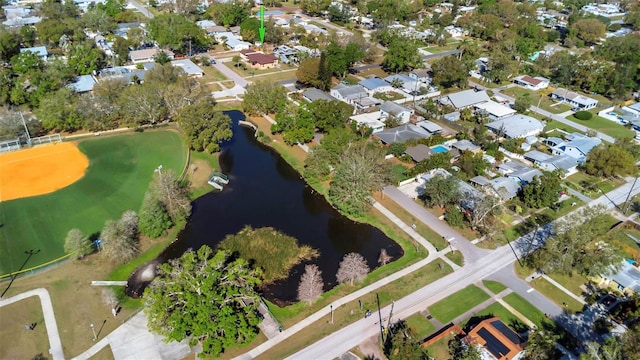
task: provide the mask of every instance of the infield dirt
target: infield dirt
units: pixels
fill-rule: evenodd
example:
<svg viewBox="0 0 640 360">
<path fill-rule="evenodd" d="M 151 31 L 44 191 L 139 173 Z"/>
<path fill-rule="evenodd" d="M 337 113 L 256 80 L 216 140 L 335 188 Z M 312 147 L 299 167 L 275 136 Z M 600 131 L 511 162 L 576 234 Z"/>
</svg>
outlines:
<svg viewBox="0 0 640 360">
<path fill-rule="evenodd" d="M 90 162 L 74 143 L 57 143 L 8 153 L 0 154 L 0 201 L 4 201 L 50 193 L 72 184 L 83 177 Z"/>
</svg>

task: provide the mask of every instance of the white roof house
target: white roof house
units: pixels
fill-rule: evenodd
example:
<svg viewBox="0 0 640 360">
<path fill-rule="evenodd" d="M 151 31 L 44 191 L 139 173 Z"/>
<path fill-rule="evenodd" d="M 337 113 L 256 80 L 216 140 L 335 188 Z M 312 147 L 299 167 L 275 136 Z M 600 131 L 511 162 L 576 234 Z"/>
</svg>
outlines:
<svg viewBox="0 0 640 360">
<path fill-rule="evenodd" d="M 580 161 L 583 161 L 591 150 L 597 146 L 601 144 L 601 139 L 596 137 L 589 137 L 584 136 L 580 137 L 577 137 L 567 142 L 562 142 L 552 147 L 551 150 L 554 155 L 560 155 L 564 154 L 569 156 Z"/>
<path fill-rule="evenodd" d="M 366 90 L 362 86 L 358 85 L 349 85 L 339 84 L 334 87 L 330 89 L 330 95 L 339 100 L 344 102 L 351 103 L 356 99 L 363 98 L 368 96 Z"/>
<path fill-rule="evenodd" d="M 476 111 L 480 110 L 486 112 L 490 120 L 497 120 L 509 116 L 514 115 L 517 111 L 507 106 L 502 105 L 496 102 L 490 100 L 489 101 L 474 105 Z"/>
<path fill-rule="evenodd" d="M 172 66 L 182 68 L 187 75 L 195 77 L 201 77 L 204 75 L 204 71 L 189 59 L 180 59 L 182 60 L 177 60 L 171 61 Z"/>
<path fill-rule="evenodd" d="M 389 116 L 393 116 L 399 119 L 402 124 L 405 124 L 409 122 L 411 115 L 415 112 L 411 109 L 391 101 L 386 101 L 381 105 L 380 110 L 381 116 L 384 118 L 388 118 Z"/>
<path fill-rule="evenodd" d="M 129 57 L 133 63 L 153 62 L 155 57 L 160 51 L 164 52 L 168 55 L 169 59 L 174 59 L 174 53 L 169 50 L 162 50 L 155 48 L 149 48 L 151 49 L 135 50 L 129 52 Z"/>
<path fill-rule="evenodd" d="M 471 89 L 455 93 L 449 95 L 440 99 L 440 102 L 444 104 L 450 104 L 459 110 L 479 104 L 484 102 L 491 101 L 486 91 L 476 91 Z"/>
<path fill-rule="evenodd" d="M 485 124 L 490 130 L 499 135 L 508 138 L 524 138 L 528 136 L 537 135 L 541 133 L 544 128 L 544 124 L 540 121 L 532 117 L 520 114 L 510 116 Z"/>
<path fill-rule="evenodd" d="M 372 129 L 372 133 L 377 133 L 384 130 L 385 125 L 381 120 L 381 115 L 379 111 L 377 112 L 366 113 L 358 115 L 354 115 L 350 117 L 350 120 L 357 123 L 359 125 L 364 125 Z"/>
</svg>

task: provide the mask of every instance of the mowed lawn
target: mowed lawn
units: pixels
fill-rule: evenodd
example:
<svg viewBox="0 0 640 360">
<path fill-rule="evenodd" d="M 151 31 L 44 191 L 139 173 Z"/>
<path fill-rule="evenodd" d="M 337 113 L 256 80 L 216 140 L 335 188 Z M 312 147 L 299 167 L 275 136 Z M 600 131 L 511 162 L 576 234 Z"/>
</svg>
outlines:
<svg viewBox="0 0 640 360">
<path fill-rule="evenodd" d="M 471 285 L 436 303 L 429 307 L 428 308 L 429 312 L 438 320 L 443 323 L 447 323 L 466 312 L 470 310 L 477 305 L 490 298 L 488 294 L 476 286 Z"/>
<path fill-rule="evenodd" d="M 78 228 L 86 234 L 95 234 L 99 232 L 107 219 L 117 219 L 126 210 L 139 210 L 144 196 L 156 168 L 160 165 L 165 169 L 173 169 L 176 173 L 180 173 L 186 162 L 186 148 L 181 139 L 179 134 L 173 131 L 152 131 L 86 140 L 79 143 L 79 148 L 89 159 L 89 166 L 84 177 L 72 185 L 50 194 L 33 197 L 0 202 L 0 275 L 18 270 L 26 258 L 25 251 L 32 249 L 41 251 L 30 259 L 27 268 L 56 259 L 64 255 L 63 245 L 66 234 L 71 228 Z"/>
</svg>

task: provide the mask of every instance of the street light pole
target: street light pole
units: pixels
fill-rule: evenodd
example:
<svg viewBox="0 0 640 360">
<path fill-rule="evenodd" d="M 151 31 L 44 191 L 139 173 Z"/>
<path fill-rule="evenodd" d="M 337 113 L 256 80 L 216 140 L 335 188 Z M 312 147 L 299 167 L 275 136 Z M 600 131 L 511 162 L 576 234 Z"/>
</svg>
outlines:
<svg viewBox="0 0 640 360">
<path fill-rule="evenodd" d="M 96 341 L 97 340 L 97 336 L 95 331 L 94 324 L 92 323 L 90 323 L 90 325 L 93 335 L 93 341 Z"/>
<path fill-rule="evenodd" d="M 10 282 L 6 288 L 0 296 L 0 299 L 2 299 L 14 281 L 17 277 L 20 272 L 25 266 L 29 260 L 31 256 L 40 252 L 40 249 L 36 250 L 31 250 L 25 251 L 25 254 L 28 254 L 27 258 L 24 262 L 20 268 L 13 276 Z"/>
<path fill-rule="evenodd" d="M 330 323 L 332 324 L 334 323 L 333 310 L 333 305 L 330 305 L 330 312 L 331 316 Z"/>
</svg>

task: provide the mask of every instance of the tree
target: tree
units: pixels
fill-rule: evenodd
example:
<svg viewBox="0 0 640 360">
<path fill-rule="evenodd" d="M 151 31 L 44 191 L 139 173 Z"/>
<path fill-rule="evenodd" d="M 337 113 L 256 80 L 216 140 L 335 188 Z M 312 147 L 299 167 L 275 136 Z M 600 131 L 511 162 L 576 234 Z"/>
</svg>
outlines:
<svg viewBox="0 0 640 360">
<path fill-rule="evenodd" d="M 422 59 L 418 52 L 418 45 L 413 41 L 409 41 L 405 38 L 401 38 L 396 36 L 392 40 L 388 47 L 388 49 L 385 53 L 385 57 L 382 63 L 382 67 L 387 71 L 395 72 L 395 73 L 413 69 L 422 66 Z"/>
<path fill-rule="evenodd" d="M 353 113 L 353 106 L 352 106 L 341 101 L 334 100 L 330 101 L 320 99 L 312 102 L 310 105 L 310 110 L 313 114 L 315 125 L 319 130 L 326 133 L 332 129 L 339 127 L 344 127 L 349 118 Z"/>
<path fill-rule="evenodd" d="M 586 352 L 580 355 L 580 360 L 599 360 L 603 359 L 610 360 L 623 360 L 628 359 L 617 337 L 607 337 L 602 343 L 594 341 L 587 342 L 586 347 Z"/>
<path fill-rule="evenodd" d="M 140 251 L 138 233 L 138 218 L 135 212 L 129 210 L 123 213 L 121 219 L 117 221 L 111 220 L 107 221 L 100 235 L 102 240 L 102 254 L 112 261 L 120 263 L 124 263 L 134 258 Z"/>
<path fill-rule="evenodd" d="M 83 42 L 75 43 L 67 48 L 67 63 L 77 74 L 82 75 L 92 74 L 92 72 L 103 68 L 106 65 L 104 53 L 96 47 L 94 41 L 87 41 Z"/>
<path fill-rule="evenodd" d="M 600 206 L 584 208 L 567 216 L 561 221 L 555 224 L 554 229 L 555 235 L 546 240 L 544 246 L 527 258 L 532 265 L 549 273 L 557 273 L 569 275 L 575 271 L 586 276 L 593 276 L 608 272 L 622 260 L 618 249 L 612 244 L 599 239 L 610 227 L 606 216 L 602 216 L 604 208 Z"/>
<path fill-rule="evenodd" d="M 339 265 L 339 268 L 336 274 L 337 281 L 341 284 L 349 282 L 348 283 L 352 286 L 356 280 L 357 281 L 361 280 L 368 274 L 370 270 L 366 260 L 363 256 L 357 253 L 347 253 L 343 258 Z"/>
<path fill-rule="evenodd" d="M 529 108 L 532 104 L 532 100 L 528 92 L 523 95 L 518 97 L 517 98 L 514 103 L 513 109 L 521 113 L 526 113 L 529 109 Z"/>
<path fill-rule="evenodd" d="M 527 340 L 527 344 L 525 348 L 525 353 L 522 360 L 553 360 L 558 358 L 557 353 L 556 344 L 560 337 L 559 336 L 548 331 L 538 330 L 531 333 L 530 334 Z"/>
<path fill-rule="evenodd" d="M 144 311 L 148 318 L 148 325 L 150 329 L 164 336 L 169 340 L 180 341 L 189 338 L 190 347 L 200 343 L 202 347 L 201 357 L 208 356 L 215 357 L 231 347 L 248 344 L 257 336 L 260 320 L 257 309 L 260 303 L 260 297 L 255 289 L 260 283 L 261 272 L 251 268 L 246 260 L 232 257 L 230 253 L 223 251 L 215 252 L 205 244 L 197 252 L 189 250 L 180 257 L 158 266 L 158 275 L 144 293 Z"/>
<path fill-rule="evenodd" d="M 475 345 L 471 344 L 468 345 L 463 343 L 460 339 L 454 338 L 449 341 L 448 346 L 449 350 L 449 354 L 453 359 L 460 360 L 481 360 L 482 357 L 480 352 Z"/>
<path fill-rule="evenodd" d="M 392 258 L 387 252 L 386 249 L 382 248 L 380 251 L 379 257 L 378 259 L 378 263 L 382 266 L 386 265 Z"/>
<path fill-rule="evenodd" d="M 203 101 L 183 108 L 179 113 L 177 121 L 191 149 L 198 151 L 204 151 L 208 153 L 213 153 L 220 150 L 220 142 L 231 139 L 232 135 L 231 126 L 231 119 L 226 115 L 220 111 L 216 110 L 215 105 L 209 101 Z"/>
<path fill-rule="evenodd" d="M 313 114 L 310 109 L 311 105 L 305 103 L 298 107 L 291 104 L 281 111 L 277 113 L 275 118 L 276 123 L 271 125 L 271 133 L 282 133 L 284 141 L 289 145 L 293 145 L 297 143 L 307 143 L 313 139 L 315 126 Z"/>
<path fill-rule="evenodd" d="M 442 58 L 444 59 L 436 60 L 432 65 L 432 70 L 434 74 L 433 79 L 434 83 L 444 88 L 448 88 L 456 86 L 460 88 L 466 88 L 467 86 L 468 70 L 463 62 L 455 60 L 451 58 Z"/>
<path fill-rule="evenodd" d="M 151 189 L 164 206 L 174 224 L 187 219 L 191 212 L 191 204 L 188 195 L 188 190 L 185 185 L 180 183 L 178 178 L 173 170 L 166 170 L 159 168 L 154 175 L 151 185 Z"/>
<path fill-rule="evenodd" d="M 298 70 L 296 72 L 296 76 L 299 82 L 305 85 L 315 87 L 321 90 L 328 90 L 331 84 L 331 77 L 325 78 L 321 78 L 321 71 L 322 58 L 313 57 L 309 57 L 302 61 L 299 66 Z"/>
<path fill-rule="evenodd" d="M 230 27 L 239 25 L 250 15 L 251 11 L 252 3 L 243 1 L 231 1 L 227 2 L 221 2 L 209 7 L 210 14 L 216 22 L 228 28 Z"/>
<path fill-rule="evenodd" d="M 545 173 L 541 176 L 535 176 L 532 182 L 525 185 L 522 191 L 522 199 L 527 206 L 538 209 L 549 206 L 558 201 L 559 193 L 562 189 L 559 174 L 554 172 L 555 173 Z"/>
<path fill-rule="evenodd" d="M 11 32 L 2 25 L 0 28 L 0 61 L 4 62 L 8 62 L 12 57 L 20 53 L 20 43 L 19 39 L 17 35 Z"/>
<path fill-rule="evenodd" d="M 65 239 L 64 247 L 65 253 L 74 253 L 74 259 L 81 259 L 85 256 L 93 252 L 93 247 L 87 236 L 85 236 L 79 229 L 75 228 L 69 231 Z"/>
<path fill-rule="evenodd" d="M 322 278 L 322 274 L 317 265 L 305 265 L 305 271 L 301 278 L 297 291 L 297 296 L 298 300 L 303 301 L 310 305 L 318 299 L 322 294 L 324 284 Z"/>
<path fill-rule="evenodd" d="M 253 17 L 251 17 L 244 20 L 240 25 L 240 34 L 244 40 L 252 43 L 256 42 L 260 40 L 259 32 L 260 24 L 260 19 Z"/>
<path fill-rule="evenodd" d="M 133 84 L 125 88 L 121 97 L 123 116 L 123 123 L 129 126 L 136 127 L 145 124 L 154 124 L 161 121 L 166 118 L 167 112 L 164 102 L 163 95 L 164 85 L 147 81 L 143 84 Z"/>
<path fill-rule="evenodd" d="M 90 29 L 90 30 L 99 34 L 105 34 L 112 31 L 116 29 L 116 24 L 112 16 L 109 15 L 106 10 L 99 7 L 95 7 L 97 8 L 89 9 L 82 17 L 82 22 L 86 28 Z"/>
<path fill-rule="evenodd" d="M 256 115 L 272 113 L 277 113 L 283 109 L 287 101 L 286 88 L 274 82 L 261 81 L 257 81 L 248 85 L 247 84 L 242 104 L 242 108 L 244 112 L 250 115 Z"/>
<path fill-rule="evenodd" d="M 161 46 L 166 46 L 172 49 L 183 53 L 187 53 L 189 49 L 189 45 L 194 46 L 205 45 L 205 32 L 193 22 L 182 15 L 173 13 L 159 15 L 150 20 L 148 24 L 149 36 Z"/>
<path fill-rule="evenodd" d="M 106 305 L 111 309 L 115 311 L 119 301 L 117 297 L 112 289 L 108 287 L 104 287 L 101 292 L 102 302 Z"/>
<path fill-rule="evenodd" d="M 634 156 L 628 151 L 616 144 L 602 144 L 591 150 L 587 156 L 587 159 L 585 165 L 585 170 L 588 174 L 593 175 L 609 177 L 618 175 L 620 176 L 636 174 L 638 170 L 635 164 Z"/>
<path fill-rule="evenodd" d="M 431 360 L 433 359 L 422 345 L 420 339 L 416 337 L 411 328 L 406 326 L 405 322 L 401 322 L 392 326 L 388 330 L 387 340 L 385 342 L 384 351 L 389 360 Z"/>
<path fill-rule="evenodd" d="M 460 227 L 463 225 L 464 219 L 464 215 L 463 213 L 458 206 L 454 205 L 449 205 L 446 207 L 445 218 L 446 222 L 450 225 L 456 227 Z"/>
<path fill-rule="evenodd" d="M 447 204 L 451 204 L 458 199 L 460 194 L 459 186 L 459 180 L 452 176 L 445 176 L 441 174 L 437 174 L 423 184 L 423 194 L 419 196 L 429 207 L 438 206 L 444 208 Z"/>
<path fill-rule="evenodd" d="M 328 9 L 328 16 L 330 21 L 341 25 L 346 24 L 349 22 L 351 15 L 347 6 L 343 5 L 339 6 L 335 5 L 331 5 Z"/>
<path fill-rule="evenodd" d="M 163 65 L 168 64 L 171 60 L 169 56 L 165 51 L 161 50 L 156 53 L 157 54 L 153 57 L 153 61 L 158 64 L 161 65 Z"/>
<path fill-rule="evenodd" d="M 45 129 L 50 130 L 74 131 L 80 128 L 82 123 L 82 119 L 77 111 L 76 104 L 77 97 L 74 90 L 65 87 L 58 90 L 47 95 L 41 100 L 40 105 L 35 112 Z"/>
<path fill-rule="evenodd" d="M 407 149 L 407 145 L 404 143 L 396 142 L 398 143 L 392 143 L 389 147 L 389 153 L 394 155 L 395 157 L 399 157 L 403 155 Z"/>
<path fill-rule="evenodd" d="M 300 7 L 303 12 L 312 16 L 317 16 L 322 15 L 324 11 L 328 9 L 331 4 L 331 0 L 300 0 Z"/>
<path fill-rule="evenodd" d="M 592 19 L 581 19 L 577 21 L 571 26 L 572 30 L 576 31 L 578 37 L 586 43 L 591 44 L 597 42 L 599 39 L 604 37 L 606 30 L 606 25 L 597 19 L 590 18 Z"/>
<path fill-rule="evenodd" d="M 164 234 L 166 230 L 170 228 L 173 224 L 169 215 L 164 205 L 153 193 L 148 191 L 145 195 L 142 206 L 139 213 L 139 228 L 141 233 L 152 238 L 156 238 Z"/>
<path fill-rule="evenodd" d="M 386 184 L 389 177 L 388 165 L 384 158 L 386 151 L 374 143 L 367 140 L 363 140 L 352 144 L 345 148 L 340 160 L 336 163 L 333 178 L 329 190 L 329 199 L 337 207 L 348 214 L 357 215 L 363 214 L 371 205 L 370 198 L 372 192 L 381 189 Z"/>
</svg>

